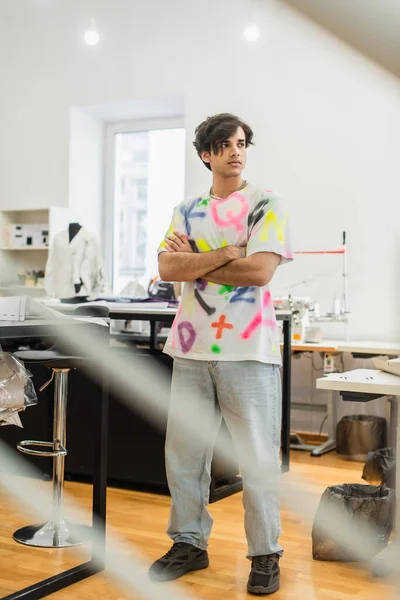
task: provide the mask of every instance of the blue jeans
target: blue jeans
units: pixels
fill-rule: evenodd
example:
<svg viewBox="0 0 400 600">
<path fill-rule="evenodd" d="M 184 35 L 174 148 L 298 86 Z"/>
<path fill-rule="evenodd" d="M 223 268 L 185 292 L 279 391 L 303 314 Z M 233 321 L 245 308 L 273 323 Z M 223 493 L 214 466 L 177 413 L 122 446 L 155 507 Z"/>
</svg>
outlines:
<svg viewBox="0 0 400 600">
<path fill-rule="evenodd" d="M 275 483 L 279 480 L 280 470 L 279 458 L 281 413 L 281 391 L 279 366 L 253 361 L 232 362 L 226 361 L 201 361 L 177 358 L 174 365 L 166 441 L 166 465 L 168 482 L 172 500 L 171 512 L 167 533 L 174 542 L 187 542 L 201 549 L 206 549 L 211 531 L 213 520 L 206 507 L 209 500 L 213 446 L 219 431 L 223 416 L 231 436 L 238 456 L 243 483 L 243 503 L 245 511 L 245 528 L 248 546 L 248 557 L 283 552 L 278 540 L 281 530 L 278 485 L 266 487 L 266 477 L 274 476 Z M 195 436 L 178 423 L 174 414 L 179 414 L 193 423 L 199 423 L 202 433 L 207 432 L 207 436 Z"/>
</svg>

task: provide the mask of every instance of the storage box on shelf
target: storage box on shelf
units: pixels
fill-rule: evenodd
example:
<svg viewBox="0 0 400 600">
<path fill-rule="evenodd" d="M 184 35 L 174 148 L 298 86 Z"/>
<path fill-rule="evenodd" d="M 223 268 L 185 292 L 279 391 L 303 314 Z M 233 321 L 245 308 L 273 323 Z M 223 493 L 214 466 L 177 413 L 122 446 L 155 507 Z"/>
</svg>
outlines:
<svg viewBox="0 0 400 600">
<path fill-rule="evenodd" d="M 67 227 L 68 223 L 68 209 L 59 207 L 51 207 L 50 208 L 11 210 L 0 210 L 0 296 L 19 295 L 27 294 L 36 296 L 45 294 L 43 284 L 43 277 L 48 255 L 48 249 L 55 234 Z"/>
</svg>

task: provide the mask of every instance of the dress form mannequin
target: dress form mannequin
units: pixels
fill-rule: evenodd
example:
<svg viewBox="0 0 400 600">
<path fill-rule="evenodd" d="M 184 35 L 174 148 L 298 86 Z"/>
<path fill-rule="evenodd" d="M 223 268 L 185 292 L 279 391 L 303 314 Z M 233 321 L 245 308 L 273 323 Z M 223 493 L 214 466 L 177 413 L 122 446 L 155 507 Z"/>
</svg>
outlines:
<svg viewBox="0 0 400 600">
<path fill-rule="evenodd" d="M 46 265 L 45 282 L 45 287 L 47 295 L 71 303 L 85 302 L 90 298 L 94 299 L 109 292 L 109 286 L 99 245 L 94 234 L 87 230 L 85 226 L 72 220 L 66 227 L 54 236 Z"/>
<path fill-rule="evenodd" d="M 69 241 L 71 244 L 71 242 L 80 230 L 82 226 L 78 223 L 70 223 L 68 227 L 69 237 Z M 74 284 L 76 294 L 79 294 L 79 292 L 83 284 L 82 279 L 79 284 Z M 80 299 L 80 297 L 77 298 Z M 81 298 L 84 299 L 84 297 Z"/>
<path fill-rule="evenodd" d="M 78 223 L 70 223 L 68 228 L 69 234 L 69 241 L 70 243 L 77 234 L 81 228 L 82 226 Z"/>
</svg>

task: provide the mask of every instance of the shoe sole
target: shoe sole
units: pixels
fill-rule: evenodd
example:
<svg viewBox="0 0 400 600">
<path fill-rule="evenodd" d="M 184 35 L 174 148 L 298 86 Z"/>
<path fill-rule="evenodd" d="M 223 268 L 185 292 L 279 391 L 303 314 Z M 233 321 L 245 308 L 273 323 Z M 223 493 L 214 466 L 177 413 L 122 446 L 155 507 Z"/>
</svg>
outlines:
<svg viewBox="0 0 400 600">
<path fill-rule="evenodd" d="M 180 578 L 187 573 L 193 571 L 201 570 L 207 568 L 209 565 L 209 558 L 203 559 L 194 561 L 182 569 L 164 576 L 162 574 L 156 575 L 151 574 L 150 578 L 156 582 L 166 582 L 175 580 Z"/>
<path fill-rule="evenodd" d="M 277 592 L 280 588 L 280 582 L 276 582 L 273 586 L 268 587 L 258 586 L 254 586 L 248 585 L 247 588 L 248 593 L 252 594 L 253 595 L 269 595 Z"/>
</svg>

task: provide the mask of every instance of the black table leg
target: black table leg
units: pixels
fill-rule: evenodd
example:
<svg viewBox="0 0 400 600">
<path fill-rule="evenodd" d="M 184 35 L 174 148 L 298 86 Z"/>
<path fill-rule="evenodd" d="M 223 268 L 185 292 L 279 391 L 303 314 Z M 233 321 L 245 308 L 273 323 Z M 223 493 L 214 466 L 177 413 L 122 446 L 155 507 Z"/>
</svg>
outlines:
<svg viewBox="0 0 400 600">
<path fill-rule="evenodd" d="M 153 349 L 157 349 L 158 343 L 158 338 L 157 331 L 158 323 L 155 321 L 150 321 L 150 348 Z"/>
<path fill-rule="evenodd" d="M 96 572 L 102 571 L 105 567 L 106 529 L 106 511 L 107 489 L 107 468 L 108 446 L 108 412 L 109 406 L 108 387 L 108 383 L 103 377 L 101 403 L 100 408 L 96 416 L 95 431 L 96 431 L 94 448 L 95 452 L 95 461 L 93 475 L 93 525 L 96 529 L 98 538 L 101 545 L 98 549 L 98 555 Z"/>
<path fill-rule="evenodd" d="M 37 600 L 67 587 L 103 570 L 105 566 L 106 501 L 107 485 L 107 451 L 108 429 L 108 390 L 107 383 L 103 381 L 101 402 L 95 418 L 95 461 L 93 483 L 93 522 L 97 527 L 97 531 L 101 537 L 101 542 L 98 552 L 99 560 L 93 558 L 89 561 L 18 591 L 4 597 L 0 600 Z"/>
<path fill-rule="evenodd" d="M 283 351 L 282 393 L 282 426 L 281 435 L 282 457 L 282 472 L 285 472 L 289 470 L 290 462 L 290 420 L 291 398 L 291 319 L 283 320 L 283 336 L 284 340 Z"/>
<path fill-rule="evenodd" d="M 212 479 L 210 487 L 210 491 L 209 504 L 213 503 L 230 496 L 243 490 L 243 482 L 241 476 L 237 476 L 230 478 L 224 484 L 220 484 L 217 488 L 215 478 Z"/>
</svg>

